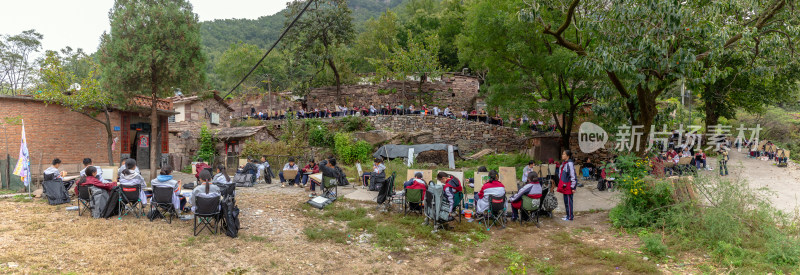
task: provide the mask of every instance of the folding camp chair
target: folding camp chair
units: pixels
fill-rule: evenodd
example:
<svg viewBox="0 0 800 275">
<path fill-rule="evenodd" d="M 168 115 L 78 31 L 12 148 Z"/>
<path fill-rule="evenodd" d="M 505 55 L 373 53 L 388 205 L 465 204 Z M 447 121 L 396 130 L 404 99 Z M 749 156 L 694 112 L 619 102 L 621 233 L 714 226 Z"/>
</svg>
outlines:
<svg viewBox="0 0 800 275">
<path fill-rule="evenodd" d="M 151 222 L 158 217 L 162 217 L 166 219 L 171 224 L 172 217 L 179 216 L 177 212 L 172 201 L 173 192 L 173 188 L 165 186 L 153 186 L 153 195 L 151 201 L 150 207 L 153 214 L 150 218 Z M 168 218 L 166 215 L 170 214 Z"/>
<path fill-rule="evenodd" d="M 541 204 L 541 199 L 535 199 L 531 198 L 526 195 L 522 196 L 522 204 L 520 210 L 520 214 L 519 221 L 521 226 L 527 219 L 522 218 L 526 216 L 528 221 L 533 221 L 536 226 L 539 227 L 539 215 L 538 215 Z"/>
<path fill-rule="evenodd" d="M 462 219 L 462 215 L 461 214 L 463 210 L 463 207 L 464 193 L 460 191 L 459 191 L 454 194 L 454 202 L 453 211 L 457 214 L 458 218 L 458 222 L 461 223 Z"/>
<path fill-rule="evenodd" d="M 423 207 L 422 203 L 423 191 L 422 189 L 408 189 L 406 188 L 404 192 L 404 200 L 403 204 L 404 216 L 409 212 L 417 212 L 422 215 L 423 213 L 422 211 Z M 418 206 L 416 210 L 411 207 L 411 203 L 415 203 Z"/>
<path fill-rule="evenodd" d="M 337 199 L 338 197 L 338 181 L 336 178 L 324 177 L 323 175 L 323 182 L 321 186 L 322 190 L 322 196 L 327 198 L 333 201 Z"/>
<path fill-rule="evenodd" d="M 221 196 L 224 198 L 231 197 L 235 197 L 235 194 L 236 184 L 230 183 L 232 184 L 214 183 L 218 188 L 219 186 Z"/>
<path fill-rule="evenodd" d="M 219 230 L 220 210 L 220 202 L 221 196 L 212 193 L 214 196 L 208 196 L 205 194 L 199 194 L 197 198 L 195 198 L 195 203 L 196 203 L 194 216 L 193 231 L 195 237 L 205 229 L 206 229 L 213 234 L 217 234 Z M 199 219 L 200 224 L 197 223 Z"/>
<path fill-rule="evenodd" d="M 130 186 L 126 185 L 120 185 L 122 191 L 119 197 L 119 201 L 118 205 L 119 213 L 118 219 L 121 220 L 124 215 L 131 213 L 135 214 L 136 218 L 139 218 L 140 216 L 144 216 L 144 210 L 143 203 L 139 197 L 141 190 L 141 185 Z"/>
<path fill-rule="evenodd" d="M 506 196 L 496 196 L 490 195 L 489 198 L 490 205 L 486 212 L 483 216 L 487 231 L 491 230 L 491 226 L 498 225 L 502 228 L 505 228 L 506 220 Z"/>
<path fill-rule="evenodd" d="M 387 210 L 391 209 L 391 204 L 393 203 L 395 195 L 394 188 L 394 181 L 396 174 L 394 171 L 391 176 L 386 179 L 381 187 L 377 200 L 381 203 L 379 206 L 383 206 Z M 383 201 L 380 200 L 383 199 Z"/>
<path fill-rule="evenodd" d="M 78 186 L 78 197 L 79 205 L 78 203 L 79 210 L 78 212 L 80 217 L 84 212 L 92 208 L 92 201 L 93 199 L 91 193 L 89 189 L 90 185 L 85 185 L 83 186 Z M 83 208 L 80 207 L 83 206 Z"/>
</svg>

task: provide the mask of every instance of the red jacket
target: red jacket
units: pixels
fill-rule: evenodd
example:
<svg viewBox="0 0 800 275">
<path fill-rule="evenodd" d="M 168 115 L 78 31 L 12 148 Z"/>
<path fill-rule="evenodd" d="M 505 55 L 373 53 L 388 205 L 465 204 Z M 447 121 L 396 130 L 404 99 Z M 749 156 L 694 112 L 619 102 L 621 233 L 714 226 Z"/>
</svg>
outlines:
<svg viewBox="0 0 800 275">
<path fill-rule="evenodd" d="M 303 169 L 304 172 L 309 171 L 309 170 L 313 172 L 310 173 L 314 174 L 319 173 L 319 166 L 320 165 L 316 164 L 315 165 L 313 168 L 308 165 L 306 165 Z"/>
<path fill-rule="evenodd" d="M 92 185 L 105 190 L 109 191 L 114 187 L 116 186 L 116 183 L 105 183 L 99 180 L 95 177 L 86 177 L 84 182 L 81 183 L 80 186 Z M 78 188 L 78 184 L 77 183 L 74 190 L 76 195 L 79 194 Z"/>
<path fill-rule="evenodd" d="M 427 187 L 422 180 L 418 181 L 416 180 L 412 180 L 412 184 L 406 187 L 406 189 L 421 189 L 422 191 L 422 200 L 424 201 L 425 194 L 427 189 Z"/>
<path fill-rule="evenodd" d="M 490 188 L 494 188 L 499 187 L 504 188 L 504 185 L 500 182 L 496 180 L 490 180 L 490 181 L 484 184 L 481 189 L 479 193 L 478 192 L 478 197 L 479 199 L 483 199 L 484 195 L 484 190 Z"/>
<path fill-rule="evenodd" d="M 459 180 L 456 178 L 451 176 L 450 178 L 446 180 L 445 187 L 445 188 L 450 187 L 448 188 L 452 188 L 459 192 L 463 192 L 463 187 Z"/>
</svg>

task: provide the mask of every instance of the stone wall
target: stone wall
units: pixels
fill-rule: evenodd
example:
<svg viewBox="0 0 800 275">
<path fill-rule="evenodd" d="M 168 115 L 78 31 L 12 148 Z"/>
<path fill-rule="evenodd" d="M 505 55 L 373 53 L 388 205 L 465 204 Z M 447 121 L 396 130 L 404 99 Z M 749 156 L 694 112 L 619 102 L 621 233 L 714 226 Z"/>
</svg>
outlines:
<svg viewBox="0 0 800 275">
<path fill-rule="evenodd" d="M 528 138 L 518 136 L 516 129 L 512 128 L 465 120 L 428 116 L 375 116 L 367 117 L 376 129 L 386 129 L 396 132 L 410 132 L 433 131 L 433 143 L 444 143 L 457 145 L 463 157 L 483 149 L 496 149 L 502 152 L 518 152 L 524 149 Z"/>
<path fill-rule="evenodd" d="M 190 164 L 193 157 L 199 149 L 199 145 L 198 141 L 202 125 L 206 125 L 211 130 L 230 127 L 232 113 L 228 109 L 213 98 L 203 100 L 199 100 L 192 102 L 186 104 L 184 111 L 186 116 L 185 121 L 169 124 L 169 151 L 172 165 L 174 169 L 178 170 Z M 217 125 L 210 123 L 210 116 L 206 112 L 211 113 L 217 113 L 220 117 L 220 123 Z"/>
<path fill-rule="evenodd" d="M 251 108 L 255 109 L 255 113 L 262 112 L 281 111 L 285 111 L 291 108 L 296 111 L 301 107 L 301 103 L 297 101 L 293 101 L 291 94 L 273 92 L 265 95 L 256 95 L 244 96 L 226 100 L 227 104 L 234 109 L 233 116 L 236 117 L 249 116 L 251 112 Z"/>
<path fill-rule="evenodd" d="M 442 109 L 449 105 L 457 111 L 475 109 L 478 98 L 479 83 L 478 79 L 471 77 L 456 75 L 454 76 L 443 76 L 441 81 L 425 82 L 422 89 L 424 94 L 417 96 L 417 82 L 410 81 L 405 84 L 406 97 L 408 106 L 412 104 L 417 108 L 426 103 L 429 107 L 438 106 Z M 351 85 L 342 87 L 342 96 L 347 107 L 367 107 L 372 104 L 376 107 L 383 104 L 389 104 L 393 106 L 403 103 L 403 83 L 398 80 L 374 85 Z M 313 89 L 306 98 L 307 108 L 317 108 L 322 109 L 326 107 L 333 109 L 338 102 L 336 87 L 323 87 Z"/>
</svg>

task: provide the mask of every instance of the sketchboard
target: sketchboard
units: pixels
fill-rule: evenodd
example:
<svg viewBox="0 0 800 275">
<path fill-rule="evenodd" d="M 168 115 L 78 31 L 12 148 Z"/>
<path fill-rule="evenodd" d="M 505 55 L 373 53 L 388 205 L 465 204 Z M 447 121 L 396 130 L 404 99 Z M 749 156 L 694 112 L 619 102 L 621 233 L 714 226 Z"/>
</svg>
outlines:
<svg viewBox="0 0 800 275">
<path fill-rule="evenodd" d="M 777 146 L 773 144 L 767 146 L 765 151 L 770 153 L 778 151 L 777 150 Z"/>
<path fill-rule="evenodd" d="M 452 175 L 461 182 L 462 186 L 465 184 L 463 172 L 449 171 L 438 171 L 440 172 L 444 172 L 448 174 Z"/>
<path fill-rule="evenodd" d="M 410 180 L 410 179 L 414 178 L 414 174 L 417 172 L 422 172 L 423 174 L 423 180 L 427 183 L 433 180 L 432 171 L 433 170 L 420 170 L 411 169 L 407 170 L 407 176 L 405 180 L 404 181 Z"/>
<path fill-rule="evenodd" d="M 557 175 L 556 170 L 557 172 L 557 165 L 553 164 L 549 164 L 548 167 L 549 175 Z"/>
<path fill-rule="evenodd" d="M 500 181 L 505 187 L 506 192 L 515 192 L 518 190 L 516 174 L 516 169 L 513 167 L 498 167 L 499 179 Z"/>
<path fill-rule="evenodd" d="M 309 178 L 313 180 L 318 183 L 321 183 L 322 181 L 322 173 L 315 173 L 317 174 L 313 174 L 309 175 Z"/>
<path fill-rule="evenodd" d="M 117 182 L 118 180 L 118 173 L 116 172 L 117 167 L 111 166 L 99 166 L 102 171 L 104 180 L 108 180 L 112 182 Z"/>
<path fill-rule="evenodd" d="M 691 164 L 691 159 L 692 161 L 693 157 L 681 157 L 679 160 L 678 165 L 687 165 Z"/>
<path fill-rule="evenodd" d="M 761 148 L 765 148 L 764 147 L 767 142 L 767 140 L 762 140 L 764 141 L 760 141 L 758 144 L 757 150 L 760 150 Z"/>
<path fill-rule="evenodd" d="M 538 170 L 540 177 L 545 177 L 549 175 L 549 172 L 548 165 L 544 164 L 537 166 L 536 167 L 538 167 L 533 170 L 537 171 L 535 170 L 538 168 L 540 170 Z"/>
<path fill-rule="evenodd" d="M 299 170 L 283 170 L 283 173 L 284 179 L 289 180 L 295 179 L 297 175 L 298 171 Z"/>
<path fill-rule="evenodd" d="M 238 164 L 239 167 L 242 167 L 246 165 L 247 163 L 247 159 L 240 158 Z"/>
<path fill-rule="evenodd" d="M 358 175 L 360 178 L 363 174 L 363 172 L 362 167 L 360 163 L 356 163 L 356 167 Z"/>
<path fill-rule="evenodd" d="M 481 189 L 483 184 L 489 180 L 488 172 L 475 172 L 474 185 L 474 192 L 479 192 Z"/>
</svg>

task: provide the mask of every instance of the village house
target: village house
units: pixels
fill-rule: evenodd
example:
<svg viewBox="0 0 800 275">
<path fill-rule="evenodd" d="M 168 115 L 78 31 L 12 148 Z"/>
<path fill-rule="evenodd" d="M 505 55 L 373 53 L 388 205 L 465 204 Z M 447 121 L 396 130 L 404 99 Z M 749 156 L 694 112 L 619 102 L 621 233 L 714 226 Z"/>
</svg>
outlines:
<svg viewBox="0 0 800 275">
<path fill-rule="evenodd" d="M 176 169 L 180 169 L 189 165 L 195 160 L 195 154 L 199 149 L 199 145 L 198 141 L 200 137 L 201 127 L 205 126 L 213 133 L 226 128 L 230 127 L 230 119 L 234 110 L 219 96 L 218 91 L 212 91 L 209 96 L 184 96 L 180 95 L 167 99 L 172 101 L 175 114 L 169 118 L 169 156 L 167 161 Z M 223 151 L 220 147 L 218 151 Z"/>
<path fill-rule="evenodd" d="M 24 122 L 28 148 L 30 153 L 32 174 L 34 178 L 40 177 L 41 172 L 48 167 L 54 158 L 59 158 L 63 162 L 62 169 L 72 174 L 77 173 L 82 167 L 83 158 L 91 158 L 95 165 L 108 165 L 107 134 L 104 125 L 84 115 L 57 104 L 47 104 L 43 101 L 30 96 L 0 96 L 0 138 L 2 158 L 0 169 L 4 181 L 8 180 L 5 175 L 9 174 L 16 162 L 20 148 L 22 126 L 11 122 L 20 117 Z M 159 100 L 158 105 L 159 126 L 155 132 L 159 134 L 153 139 L 150 135 L 150 98 L 136 97 L 131 100 L 131 106 L 126 110 L 112 109 L 109 115 L 113 136 L 115 140 L 112 154 L 115 165 L 119 165 L 121 158 L 134 157 L 141 169 L 149 169 L 150 148 L 156 147 L 158 158 L 169 152 L 168 117 L 174 114 L 171 100 Z M 101 113 L 96 119 L 105 120 L 105 116 Z M 8 158 L 11 162 L 9 169 Z"/>
</svg>

